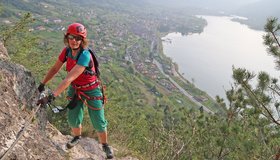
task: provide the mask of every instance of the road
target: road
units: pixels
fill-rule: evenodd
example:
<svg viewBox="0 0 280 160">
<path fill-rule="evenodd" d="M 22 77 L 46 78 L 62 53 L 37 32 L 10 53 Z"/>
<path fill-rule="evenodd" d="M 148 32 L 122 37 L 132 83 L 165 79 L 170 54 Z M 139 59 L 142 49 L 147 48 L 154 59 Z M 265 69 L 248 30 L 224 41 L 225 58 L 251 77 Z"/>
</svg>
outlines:
<svg viewBox="0 0 280 160">
<path fill-rule="evenodd" d="M 205 106 L 201 103 L 195 99 L 194 99 L 192 95 L 190 94 L 177 83 L 168 75 L 164 73 L 162 66 L 159 62 L 154 59 L 153 62 L 159 69 L 162 73 L 164 75 L 178 88 L 180 92 L 186 96 L 197 105 L 200 106 L 202 106 L 204 111 L 206 111 L 206 112 L 214 114 L 214 112 L 209 109 L 209 108 Z"/>
</svg>

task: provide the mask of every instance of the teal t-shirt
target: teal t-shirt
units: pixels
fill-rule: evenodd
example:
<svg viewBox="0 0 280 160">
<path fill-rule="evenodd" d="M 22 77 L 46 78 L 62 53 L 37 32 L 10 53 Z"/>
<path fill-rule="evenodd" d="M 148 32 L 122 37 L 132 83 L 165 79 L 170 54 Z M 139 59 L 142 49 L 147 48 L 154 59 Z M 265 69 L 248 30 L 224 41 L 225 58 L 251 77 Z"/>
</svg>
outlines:
<svg viewBox="0 0 280 160">
<path fill-rule="evenodd" d="M 83 51 L 80 56 L 77 62 L 78 65 L 82 66 L 87 67 L 89 66 L 90 58 L 90 52 L 87 50 L 83 50 Z M 78 53 L 76 56 L 71 55 L 73 54 L 72 53 L 70 53 L 70 58 L 74 59 L 75 61 L 77 58 Z M 71 52 L 71 50 L 69 51 Z"/>
</svg>

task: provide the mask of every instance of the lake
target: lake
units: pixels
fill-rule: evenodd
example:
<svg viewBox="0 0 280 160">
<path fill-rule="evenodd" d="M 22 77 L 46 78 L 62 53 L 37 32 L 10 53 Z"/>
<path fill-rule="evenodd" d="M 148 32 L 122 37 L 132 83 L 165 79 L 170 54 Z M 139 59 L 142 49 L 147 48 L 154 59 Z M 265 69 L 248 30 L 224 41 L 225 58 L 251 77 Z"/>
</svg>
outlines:
<svg viewBox="0 0 280 160">
<path fill-rule="evenodd" d="M 187 79 L 195 84 L 200 89 L 207 92 L 210 96 L 214 97 L 218 95 L 225 98 L 225 90 L 228 90 L 233 82 L 232 75 L 232 68 L 233 64 L 237 68 L 245 68 L 256 73 L 260 71 L 265 71 L 277 78 L 280 76 L 279 71 L 276 71 L 273 57 L 266 52 L 266 48 L 263 43 L 263 36 L 266 32 L 253 30 L 247 26 L 237 22 L 231 21 L 232 17 L 202 16 L 208 23 L 203 32 L 199 34 L 190 34 L 186 36 L 183 36 L 179 33 L 171 33 L 162 38 L 171 40 L 171 42 L 163 41 L 163 50 L 165 54 L 178 64 L 180 73 Z"/>
</svg>

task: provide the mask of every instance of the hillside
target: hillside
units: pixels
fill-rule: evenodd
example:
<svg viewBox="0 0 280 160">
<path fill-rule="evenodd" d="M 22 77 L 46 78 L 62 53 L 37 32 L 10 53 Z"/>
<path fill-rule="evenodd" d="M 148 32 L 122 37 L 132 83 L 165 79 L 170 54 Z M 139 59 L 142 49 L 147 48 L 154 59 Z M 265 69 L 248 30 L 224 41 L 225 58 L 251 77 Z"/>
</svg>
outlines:
<svg viewBox="0 0 280 160">
<path fill-rule="evenodd" d="M 277 153 L 280 136 L 278 126 L 272 124 L 262 111 L 254 108 L 258 105 L 245 91 L 235 85 L 227 94 L 230 102 L 228 106 L 217 96 L 217 102 L 186 79 L 177 74 L 178 66 L 163 54 L 161 37 L 170 32 L 180 32 L 184 34 L 202 32 L 207 21 L 195 16 L 196 12 L 190 8 L 185 10 L 171 10 L 156 6 L 151 6 L 141 1 L 131 3 L 127 0 L 108 0 L 104 1 L 92 0 L 72 1 L 40 0 L 12 0 L 0 3 L 0 35 L 1 40 L 9 52 L 11 62 L 20 64 L 27 68 L 34 77 L 28 84 L 32 84 L 31 90 L 25 89 L 23 93 L 29 92 L 28 96 L 35 91 L 36 85 L 56 59 L 63 46 L 63 36 L 68 25 L 74 22 L 79 22 L 84 24 L 89 32 L 88 37 L 91 46 L 98 54 L 101 66 L 101 78 L 106 87 L 106 93 L 108 100 L 105 107 L 105 113 L 109 124 L 108 129 L 110 145 L 112 145 L 116 159 L 123 159 L 131 157 L 138 157 L 135 159 L 176 159 L 180 160 L 191 159 L 249 159 L 254 156 L 258 159 L 270 159 Z M 66 159 L 70 156 L 58 153 L 56 147 L 63 145 L 71 133 L 67 121 L 67 112 L 53 114 L 50 109 L 46 109 L 48 121 L 60 131 L 52 130 L 53 138 L 60 134 L 60 138 L 47 139 L 50 150 L 54 150 L 55 154 Z M 84 143 L 74 149 L 83 151 L 89 149 L 94 155 L 88 156 L 87 152 L 80 159 L 99 156 L 101 160 L 103 155 L 99 155 L 95 140 L 96 136 L 86 112 L 83 124 Z M 13 93 L 20 86 L 11 84 L 18 82 L 15 75 L 15 81 L 6 80 L 1 72 L 0 83 L 5 82 L 5 86 Z M 33 146 L 42 146 L 42 144 L 30 144 L 24 141 L 18 147 L 31 152 L 32 156 L 39 153 Z M 52 90 L 65 77 L 66 73 L 63 69 L 47 87 Z M 64 93 L 55 100 L 54 105 L 66 106 L 66 94 Z M 29 132 L 25 134 L 34 139 L 47 138 L 39 134 L 40 130 L 35 122 L 31 131 L 36 130 L 35 134 L 43 137 L 35 137 Z M 3 94 L 0 97 L 8 99 L 11 104 L 17 99 L 14 94 L 12 99 Z M 30 109 L 22 115 L 17 114 L 24 123 Z M 7 102 L 3 101 L 0 105 L 1 110 L 6 111 Z M 22 112 L 21 108 L 15 107 L 16 112 Z M 17 133 L 18 128 L 13 128 L 13 133 Z M 6 149 L 11 143 L 1 146 Z M 270 100 L 263 95 L 264 100 Z M 35 121 L 41 121 L 36 116 Z M 8 143 L 8 137 L 3 142 Z M 48 150 L 41 155 L 47 155 Z M 15 153 L 20 150 L 15 148 Z"/>
<path fill-rule="evenodd" d="M 37 81 L 41 79 L 55 59 L 63 46 L 62 39 L 63 34 L 67 25 L 75 21 L 81 22 L 88 28 L 90 44 L 98 53 L 101 63 L 102 80 L 107 87 L 106 93 L 108 98 L 108 102 L 106 106 L 108 120 L 110 123 L 109 127 L 110 137 L 112 144 L 124 146 L 121 152 L 117 152 L 117 157 L 122 157 L 127 154 L 134 155 L 144 158 L 149 154 L 139 155 L 140 150 L 147 154 L 150 149 L 142 145 L 144 139 L 134 138 L 139 136 L 145 138 L 152 134 L 148 124 L 157 124 L 164 120 L 165 126 L 171 125 L 169 120 L 169 116 L 176 117 L 176 121 L 180 121 L 183 115 L 180 111 L 193 109 L 197 112 L 200 106 L 191 99 L 180 92 L 165 76 L 165 73 L 169 75 L 179 84 L 188 91 L 205 106 L 216 112 L 224 112 L 217 107 L 213 99 L 204 92 L 196 88 L 189 82 L 178 77 L 172 75 L 172 62 L 162 54 L 162 49 L 160 35 L 164 35 L 168 32 L 179 31 L 186 34 L 189 32 L 201 32 L 204 25 L 205 21 L 194 16 L 180 13 L 171 13 L 159 8 L 143 10 L 138 6 L 109 1 L 98 3 L 92 0 L 87 6 L 83 5 L 86 2 L 77 3 L 75 0 L 68 3 L 59 2 L 51 0 L 39 1 L 19 1 L 13 0 L 2 3 L 0 19 L 3 23 L 2 30 L 9 30 L 10 26 L 14 26 L 21 19 L 26 19 L 27 26 L 22 28 L 18 34 L 12 35 L 19 38 L 8 39 L 5 42 L 12 60 L 25 66 L 31 71 Z M 48 119 L 53 124 L 64 134 L 70 134 L 70 130 L 65 118 L 66 114 L 54 115 L 49 111 Z M 83 135 L 89 137 L 95 137 L 94 133 L 90 124 L 89 119 L 85 119 L 83 130 Z M 61 72 L 59 77 L 47 86 L 51 89 L 58 84 L 65 75 L 65 72 Z M 163 66 L 164 74 L 152 63 L 154 59 Z M 64 99 L 65 93 L 55 103 L 62 106 L 66 103 Z M 17 33 L 13 31 L 0 34 L 5 36 L 5 33 Z M 164 153 L 164 150 L 158 150 L 159 154 Z M 28 10 L 32 16 L 26 14 Z M 133 121 L 136 117 L 139 121 Z M 167 17 L 171 21 L 166 21 Z M 128 142 L 128 146 L 124 145 Z"/>
<path fill-rule="evenodd" d="M 101 59 L 106 63 L 103 65 L 105 74 L 104 79 L 109 79 L 110 81 L 114 81 L 114 79 L 121 79 L 122 75 L 115 76 L 111 73 L 106 73 L 106 68 L 114 66 L 115 69 L 120 71 L 123 70 L 132 71 L 132 74 L 136 74 L 140 73 L 139 81 L 144 81 L 137 86 L 146 90 L 151 89 L 141 85 L 148 83 L 145 81 L 151 81 L 151 85 L 159 88 L 163 92 L 162 94 L 167 95 L 169 91 L 164 89 L 169 86 L 160 86 L 161 81 L 165 81 L 164 76 L 158 73 L 157 79 L 158 83 L 152 82 L 154 80 L 151 76 L 156 72 L 150 69 L 151 73 L 146 73 L 148 68 L 153 66 L 153 64 L 148 64 L 147 60 L 151 60 L 155 59 L 164 64 L 168 64 L 170 60 L 166 59 L 162 53 L 161 48 L 161 41 L 158 35 L 174 31 L 179 31 L 186 34 L 189 32 L 200 32 L 205 24 L 205 21 L 190 15 L 184 18 L 184 15 L 167 13 L 163 10 L 157 10 L 153 14 L 145 11 L 145 13 L 138 9 L 134 13 L 134 18 L 128 18 L 131 13 L 128 9 L 126 5 L 119 8 L 119 10 L 112 10 L 109 12 L 104 12 L 103 8 L 109 9 L 113 6 L 106 2 L 96 4 L 97 8 L 93 11 L 86 7 L 84 12 L 79 12 L 79 8 L 69 8 L 69 12 L 64 10 L 66 14 L 61 13 L 58 11 L 62 11 L 64 6 L 58 6 L 54 1 L 49 1 L 38 3 L 25 4 L 21 1 L 22 4 L 14 6 L 11 2 L 11 7 L 6 7 L 3 12 L 14 10 L 18 12 L 22 8 L 27 11 L 31 10 L 35 7 L 46 10 L 45 12 L 41 15 L 35 12 L 33 16 L 35 20 L 29 30 L 38 35 L 39 43 L 43 44 L 44 47 L 40 48 L 42 50 L 47 49 L 49 53 L 52 52 L 58 53 L 63 45 L 58 36 L 63 34 L 67 21 L 71 21 L 76 19 L 72 13 L 76 12 L 83 17 L 79 20 L 86 25 L 91 32 L 89 32 L 90 45 L 94 43 L 95 50 L 99 52 Z M 2 19 L 7 25 L 15 23 L 12 20 L 13 17 L 7 18 L 3 15 Z M 170 72 L 172 67 L 164 65 L 164 69 L 166 73 Z M 170 21 L 163 20 L 165 18 L 158 15 L 160 14 L 166 14 L 166 16 L 170 17 Z M 131 57 L 133 59 L 132 63 L 126 61 L 127 57 Z M 144 63 L 146 68 L 140 68 Z M 36 67 L 37 73 L 42 74 Z M 156 104 L 152 100 L 150 104 Z M 48 12 L 47 16 L 43 14 Z M 154 100 L 158 97 L 155 95 Z M 97 2 L 92 1 L 93 4 Z M 146 16 L 148 13 L 149 17 Z"/>
<path fill-rule="evenodd" d="M 170 32 L 180 32 L 185 35 L 202 32 L 206 21 L 193 15 L 201 13 L 201 9 L 194 8 L 174 9 L 148 5 L 151 1 L 112 0 L 103 1 L 95 0 L 68 1 L 64 0 L 11 0 L 0 2 L 0 37 L 9 54 L 0 55 L 0 127 L 5 130 L 1 135 L 0 150 L 1 154 L 10 147 L 21 127 L 28 121 L 35 98 L 31 94 L 35 92 L 39 81 L 56 59 L 64 44 L 62 42 L 66 27 L 73 22 L 82 22 L 88 30 L 89 34 L 90 47 L 94 48 L 100 59 L 101 78 L 106 87 L 106 93 L 108 100 L 105 107 L 105 112 L 108 123 L 109 143 L 113 148 L 116 159 L 160 159 L 167 160 L 174 159 L 178 160 L 195 159 L 279 159 L 280 152 L 279 147 L 280 140 L 279 123 L 279 116 L 271 114 L 270 109 L 266 108 L 272 106 L 276 112 L 279 108 L 279 81 L 263 73 L 257 77 L 243 69 L 235 69 L 233 75 L 235 83 L 230 90 L 226 92 L 229 104 L 225 104 L 223 99 L 217 97 L 217 102 L 177 73 L 178 66 L 162 53 L 162 42 L 161 37 Z M 56 115 L 47 107 L 44 114 L 40 112 L 36 117 L 32 118 L 32 122 L 10 155 L 9 159 L 104 159 L 96 140 L 96 134 L 91 125 L 87 112 L 83 124 L 82 143 L 69 152 L 63 151 L 63 146 L 67 140 L 71 138 L 70 128 L 67 122 L 67 111 Z M 64 69 L 46 86 L 52 90 L 66 76 Z M 55 99 L 54 105 L 66 106 L 65 93 Z M 258 82 L 258 86 L 254 87 L 250 84 L 255 77 Z M 212 2 L 222 2 L 222 0 L 216 0 Z M 188 2 L 199 3 L 192 0 Z M 0 51 L 6 50 L 0 47 Z"/>
</svg>

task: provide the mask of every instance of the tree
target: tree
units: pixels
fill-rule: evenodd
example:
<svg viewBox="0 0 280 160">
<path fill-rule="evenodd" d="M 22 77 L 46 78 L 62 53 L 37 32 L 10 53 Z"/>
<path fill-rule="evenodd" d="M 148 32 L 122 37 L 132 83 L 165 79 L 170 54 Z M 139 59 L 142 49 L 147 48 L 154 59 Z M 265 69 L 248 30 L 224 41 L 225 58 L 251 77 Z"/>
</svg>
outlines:
<svg viewBox="0 0 280 160">
<path fill-rule="evenodd" d="M 247 95 L 250 99 L 251 105 L 257 109 L 255 110 L 259 110 L 262 115 L 271 120 L 274 124 L 280 125 L 280 121 L 278 121 L 280 115 L 274 113 L 278 113 L 279 105 L 280 104 L 278 100 L 280 95 L 280 88 L 278 83 L 278 79 L 271 77 L 268 73 L 260 72 L 257 77 L 258 84 L 255 88 L 251 85 L 252 79 L 257 76 L 253 73 L 252 73 L 245 69 L 237 69 L 233 68 L 233 77 L 236 83 L 240 85 L 243 90 L 247 93 Z M 265 28 L 266 34 L 263 38 L 264 38 L 264 43 L 267 47 L 269 54 L 273 55 L 276 60 L 277 69 L 280 69 L 280 46 L 278 38 L 279 33 L 277 32 L 280 30 L 280 26 L 277 22 L 277 18 L 268 18 L 267 23 L 264 28 Z"/>
<path fill-rule="evenodd" d="M 267 33 L 266 34 L 264 37 L 264 43 L 267 47 L 267 49 L 271 55 L 273 55 L 276 60 L 277 69 L 280 69 L 280 44 L 278 39 L 279 35 L 280 25 L 278 23 L 278 19 L 276 18 L 268 18 L 267 22 L 264 28 Z"/>
<path fill-rule="evenodd" d="M 280 120 L 279 107 L 280 89 L 277 78 L 271 77 L 267 72 L 261 72 L 257 74 L 251 72 L 243 68 L 237 68 L 237 69 L 233 67 L 233 78 L 235 82 L 235 89 L 232 91 L 242 93 L 242 98 L 235 102 L 239 105 L 235 108 L 239 110 L 235 115 L 239 115 L 239 119 L 243 119 L 245 124 L 250 124 L 250 127 L 257 129 L 256 137 L 261 138 L 254 141 L 256 142 L 252 142 L 248 145 L 254 148 L 253 144 L 261 144 L 261 149 L 262 155 L 266 155 L 271 159 L 276 152 L 275 159 L 280 159 L 280 149 L 277 144 L 272 143 L 279 143 L 279 132 Z M 267 47 L 268 53 L 272 55 L 275 59 L 276 69 L 280 70 L 280 44 L 278 39 L 279 35 L 280 26 L 277 21 L 277 18 L 268 18 L 265 28 L 266 34 L 263 38 L 264 38 L 264 43 Z M 228 99 L 230 100 L 239 99 L 235 96 L 228 96 Z M 256 85 L 253 83 L 253 79 L 258 80 Z"/>
<path fill-rule="evenodd" d="M 28 25 L 34 21 L 31 14 L 30 13 L 26 13 L 20 21 L 15 24 L 15 25 L 11 27 L 12 26 L 5 26 L 7 27 L 3 29 L 1 33 L 1 40 L 2 40 L 5 47 L 9 47 L 9 45 L 13 45 L 13 40 L 17 37 L 18 39 L 18 36 L 15 35 L 18 35 L 20 33 L 26 33 L 27 27 Z"/>
</svg>

